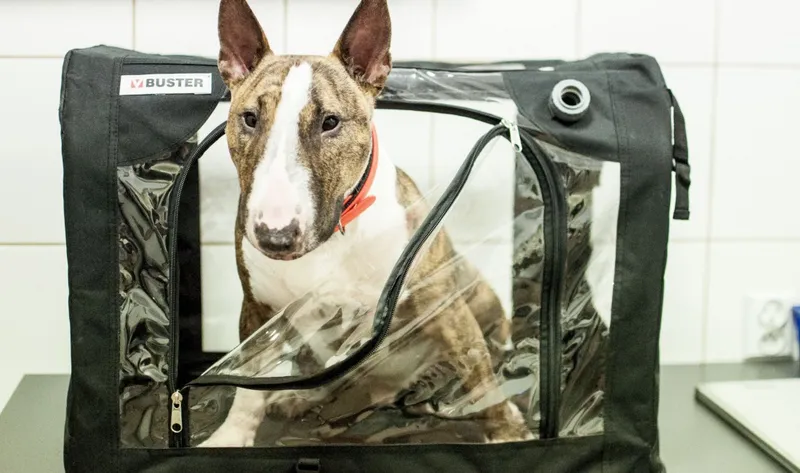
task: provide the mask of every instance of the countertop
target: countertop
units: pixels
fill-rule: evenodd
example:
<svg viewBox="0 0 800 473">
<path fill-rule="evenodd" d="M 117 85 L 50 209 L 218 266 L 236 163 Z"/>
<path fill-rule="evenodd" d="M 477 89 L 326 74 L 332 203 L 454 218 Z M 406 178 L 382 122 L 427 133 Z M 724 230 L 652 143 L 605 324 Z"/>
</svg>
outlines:
<svg viewBox="0 0 800 473">
<path fill-rule="evenodd" d="M 709 381 L 786 378 L 800 375 L 797 363 L 763 363 L 745 365 L 661 366 L 660 426 L 661 452 L 668 473 L 710 473 L 714 472 L 737 473 L 782 473 L 786 471 L 763 452 L 694 400 L 694 390 L 698 383 Z M 62 448 L 68 375 L 25 375 L 0 416 L 0 473 L 44 473 L 63 471 Z"/>
</svg>

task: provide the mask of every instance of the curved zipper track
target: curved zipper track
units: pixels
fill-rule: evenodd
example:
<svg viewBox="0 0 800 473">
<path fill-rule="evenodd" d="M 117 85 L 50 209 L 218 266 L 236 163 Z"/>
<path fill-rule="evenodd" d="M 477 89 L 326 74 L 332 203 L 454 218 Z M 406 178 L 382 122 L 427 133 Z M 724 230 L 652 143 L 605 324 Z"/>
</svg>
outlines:
<svg viewBox="0 0 800 473">
<path fill-rule="evenodd" d="M 301 377 L 292 376 L 261 378 L 244 378 L 212 375 L 200 377 L 190 382 L 186 386 L 199 386 L 220 385 L 246 387 L 250 389 L 265 390 L 312 389 L 323 385 L 346 374 L 370 356 L 387 335 L 398 299 L 406 274 L 418 251 L 436 229 L 445 216 L 465 185 L 471 170 L 480 153 L 489 141 L 507 131 L 504 125 L 496 125 L 479 139 L 440 200 L 432 209 L 398 259 L 378 302 L 373 329 L 373 335 L 370 340 L 341 362 L 326 368 L 312 375 Z"/>
<path fill-rule="evenodd" d="M 178 296 L 180 280 L 177 251 L 179 206 L 184 185 L 190 170 L 196 161 L 201 156 L 224 134 L 226 122 L 223 122 L 212 130 L 199 144 L 183 165 L 175 183 L 175 187 L 170 198 L 169 208 L 169 227 L 168 231 L 170 262 L 169 270 L 170 272 L 169 297 L 170 311 L 169 316 L 170 338 L 170 346 L 168 362 L 167 388 L 170 396 L 177 391 L 177 363 L 179 348 L 179 294 Z M 178 434 L 170 430 L 170 447 L 181 447 L 186 446 L 185 429 Z M 185 413 L 185 402 L 178 407 Z M 172 410 L 172 401 L 170 400 L 168 413 Z"/>
<path fill-rule="evenodd" d="M 540 165 L 543 177 L 547 184 L 543 185 L 542 178 L 538 179 L 542 190 L 545 215 L 543 224 L 545 247 L 545 253 L 542 283 L 542 292 L 540 346 L 540 398 L 541 422 L 539 427 L 541 439 L 552 439 L 557 437 L 560 424 L 562 354 L 561 316 L 561 299 L 563 291 L 563 277 L 566 270 L 567 248 L 567 208 L 565 190 L 560 181 L 558 171 L 551 160 L 543 158 L 545 151 L 531 139 L 522 135 L 523 148 L 531 151 Z M 544 192 L 546 186 L 551 192 Z M 538 175 L 539 170 L 533 167 Z"/>
<path fill-rule="evenodd" d="M 406 272 L 420 248 L 438 226 L 460 193 L 478 156 L 488 142 L 498 136 L 512 137 L 500 117 L 464 107 L 427 102 L 406 102 L 385 100 L 378 102 L 378 109 L 417 111 L 454 115 L 477 120 L 494 126 L 478 140 L 446 191 L 427 216 L 396 264 L 380 298 L 375 318 L 373 338 L 346 359 L 318 373 L 303 377 L 241 378 L 229 376 L 200 376 L 179 389 L 176 385 L 178 349 L 178 292 L 177 237 L 178 207 L 183 187 L 190 168 L 224 133 L 225 122 L 217 126 L 200 144 L 183 166 L 170 202 L 170 269 L 175 272 L 170 279 L 170 320 L 172 349 L 169 364 L 168 388 L 171 394 L 195 386 L 223 385 L 262 390 L 309 389 L 324 385 L 354 369 L 375 351 L 388 332 Z M 557 170 L 538 145 L 522 135 L 522 152 L 534 170 L 542 190 L 544 204 L 545 256 L 542 285 L 547 297 L 542 299 L 542 344 L 540 364 L 541 410 L 540 439 L 555 438 L 558 432 L 558 412 L 560 405 L 560 371 L 562 351 L 560 345 L 560 311 L 561 283 L 566 261 L 566 216 L 564 191 L 557 177 Z M 170 432 L 170 446 L 181 447 L 185 445 L 186 428 L 179 433 Z"/>
</svg>

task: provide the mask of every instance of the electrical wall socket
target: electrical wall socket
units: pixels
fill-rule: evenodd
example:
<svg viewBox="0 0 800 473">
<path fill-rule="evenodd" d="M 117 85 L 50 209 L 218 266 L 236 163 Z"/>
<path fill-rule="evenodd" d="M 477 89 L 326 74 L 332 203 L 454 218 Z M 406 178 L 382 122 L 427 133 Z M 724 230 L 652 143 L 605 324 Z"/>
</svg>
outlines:
<svg viewBox="0 0 800 473">
<path fill-rule="evenodd" d="M 760 359 L 797 357 L 797 338 L 792 317 L 792 307 L 800 304 L 800 295 L 781 293 L 760 293 L 746 295 L 744 303 L 744 359 Z"/>
</svg>

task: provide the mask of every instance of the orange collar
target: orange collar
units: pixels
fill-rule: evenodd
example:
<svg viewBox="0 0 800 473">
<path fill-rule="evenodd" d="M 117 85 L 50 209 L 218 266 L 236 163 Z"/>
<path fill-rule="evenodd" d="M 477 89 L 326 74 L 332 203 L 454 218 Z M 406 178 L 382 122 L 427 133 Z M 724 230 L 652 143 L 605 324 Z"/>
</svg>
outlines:
<svg viewBox="0 0 800 473">
<path fill-rule="evenodd" d="M 377 172 L 379 152 L 377 135 L 375 127 L 373 123 L 371 130 L 372 142 L 372 148 L 369 162 L 365 173 L 353 191 L 345 200 L 337 229 L 344 235 L 346 225 L 348 224 L 369 208 L 375 202 L 376 197 L 372 195 L 368 195 Z"/>
</svg>

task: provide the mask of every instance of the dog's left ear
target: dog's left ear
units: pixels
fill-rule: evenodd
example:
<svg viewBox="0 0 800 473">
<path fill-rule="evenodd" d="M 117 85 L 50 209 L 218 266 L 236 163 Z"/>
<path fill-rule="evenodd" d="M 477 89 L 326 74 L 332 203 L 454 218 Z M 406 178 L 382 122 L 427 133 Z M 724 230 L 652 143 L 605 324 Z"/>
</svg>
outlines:
<svg viewBox="0 0 800 473">
<path fill-rule="evenodd" d="M 368 92 L 376 97 L 382 90 L 391 69 L 390 45 L 391 41 L 391 23 L 387 0 L 361 0 L 337 42 L 332 55 L 340 60 L 354 79 Z"/>
</svg>

